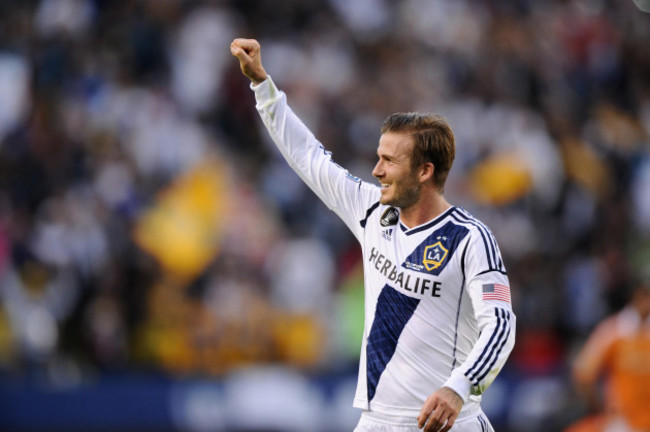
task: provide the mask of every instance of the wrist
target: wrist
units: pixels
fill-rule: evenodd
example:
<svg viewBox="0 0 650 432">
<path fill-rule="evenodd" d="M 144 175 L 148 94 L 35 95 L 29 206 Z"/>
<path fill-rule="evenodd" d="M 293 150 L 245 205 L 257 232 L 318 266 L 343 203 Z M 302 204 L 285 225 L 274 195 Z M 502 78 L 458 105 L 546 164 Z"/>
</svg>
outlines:
<svg viewBox="0 0 650 432">
<path fill-rule="evenodd" d="M 443 385 L 443 386 L 448 388 L 454 391 L 461 399 L 465 403 L 467 402 L 470 394 L 471 388 L 471 384 L 467 378 L 458 369 L 453 372 L 449 378 Z"/>
<path fill-rule="evenodd" d="M 250 77 L 250 79 L 253 85 L 256 86 L 260 84 L 265 81 L 268 77 L 268 76 L 264 70 L 263 73 L 254 77 Z"/>
</svg>

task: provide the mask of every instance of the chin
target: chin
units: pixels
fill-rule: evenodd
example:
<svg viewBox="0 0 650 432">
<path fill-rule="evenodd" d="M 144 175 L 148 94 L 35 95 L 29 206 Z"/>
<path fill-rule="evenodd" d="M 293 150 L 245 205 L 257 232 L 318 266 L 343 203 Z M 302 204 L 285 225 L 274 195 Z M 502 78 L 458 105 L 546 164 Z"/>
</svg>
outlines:
<svg viewBox="0 0 650 432">
<path fill-rule="evenodd" d="M 390 197 L 384 196 L 382 193 L 379 200 L 382 205 L 391 205 L 392 199 L 391 201 Z"/>
</svg>

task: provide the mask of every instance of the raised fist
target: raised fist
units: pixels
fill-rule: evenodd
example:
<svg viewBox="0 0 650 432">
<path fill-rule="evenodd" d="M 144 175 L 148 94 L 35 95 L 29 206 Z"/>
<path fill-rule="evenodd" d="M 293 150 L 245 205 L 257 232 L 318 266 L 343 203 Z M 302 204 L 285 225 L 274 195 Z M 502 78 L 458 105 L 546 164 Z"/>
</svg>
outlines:
<svg viewBox="0 0 650 432">
<path fill-rule="evenodd" d="M 232 55 L 236 57 L 240 63 L 240 67 L 244 75 L 246 76 L 256 85 L 266 80 L 267 76 L 266 72 L 262 66 L 260 49 L 260 45 L 257 40 L 251 39 L 236 38 L 231 44 L 230 48 Z"/>
</svg>

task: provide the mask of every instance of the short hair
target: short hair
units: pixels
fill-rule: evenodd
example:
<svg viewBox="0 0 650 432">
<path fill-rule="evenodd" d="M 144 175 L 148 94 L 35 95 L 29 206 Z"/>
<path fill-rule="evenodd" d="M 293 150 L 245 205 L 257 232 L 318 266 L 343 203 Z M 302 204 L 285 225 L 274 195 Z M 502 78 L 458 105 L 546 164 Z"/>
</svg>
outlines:
<svg viewBox="0 0 650 432">
<path fill-rule="evenodd" d="M 413 169 L 430 161 L 434 166 L 434 183 L 439 191 L 443 191 L 446 180 L 452 166 L 455 156 L 455 140 L 454 135 L 448 123 L 442 116 L 436 114 L 412 112 L 408 113 L 398 112 L 390 115 L 385 119 L 381 127 L 381 133 L 391 132 L 411 134 L 414 139 L 414 148 L 412 158 Z"/>
</svg>

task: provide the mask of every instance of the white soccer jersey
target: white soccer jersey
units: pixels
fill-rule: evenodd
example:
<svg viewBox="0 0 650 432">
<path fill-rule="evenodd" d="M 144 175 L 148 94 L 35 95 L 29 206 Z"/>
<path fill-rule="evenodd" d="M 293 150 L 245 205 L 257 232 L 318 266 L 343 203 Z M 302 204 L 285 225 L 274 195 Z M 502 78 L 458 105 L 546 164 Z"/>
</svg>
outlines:
<svg viewBox="0 0 650 432">
<path fill-rule="evenodd" d="M 359 378 L 353 406 L 389 415 L 417 417 L 427 397 L 443 385 L 453 389 L 466 401 L 459 417 L 477 412 L 480 396 L 495 378 L 514 346 L 515 316 L 512 312 L 508 279 L 497 244 L 487 227 L 461 208 L 452 207 L 431 221 L 416 227 L 406 227 L 399 219 L 399 210 L 379 203 L 380 187 L 362 181 L 332 161 L 331 156 L 287 105 L 285 94 L 269 78 L 258 86 L 251 86 L 255 93 L 259 113 L 272 138 L 290 165 L 328 207 L 338 214 L 361 244 L 363 253 L 365 290 L 365 326 L 360 359 Z"/>
</svg>

